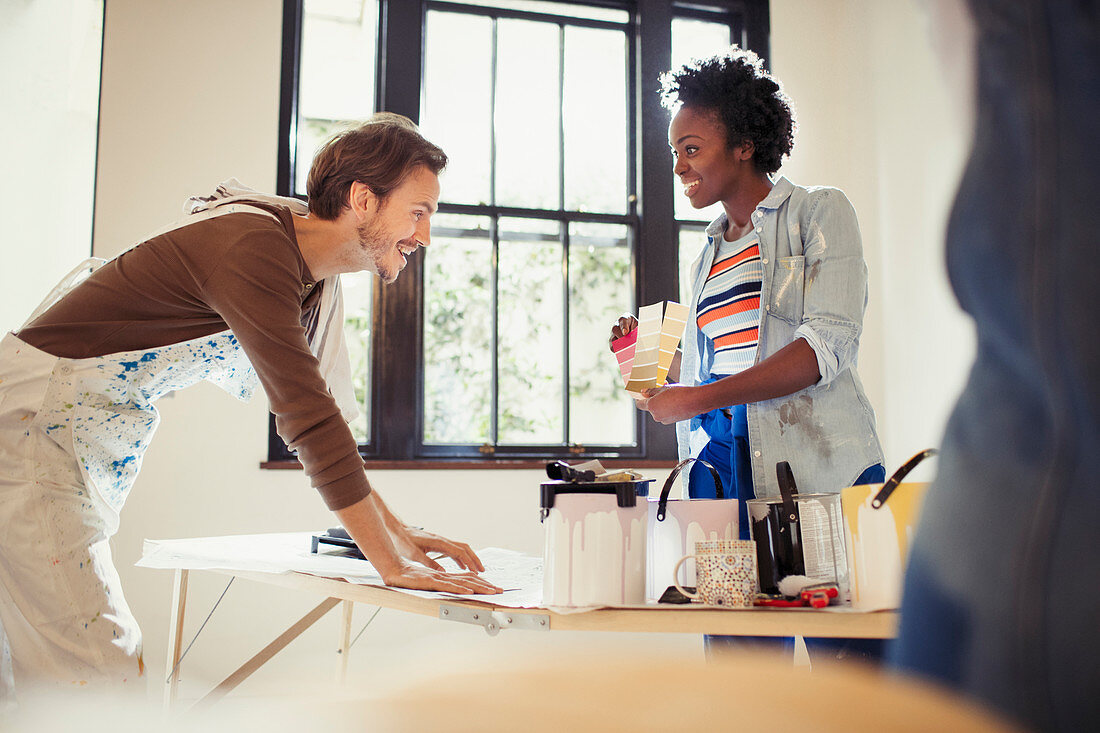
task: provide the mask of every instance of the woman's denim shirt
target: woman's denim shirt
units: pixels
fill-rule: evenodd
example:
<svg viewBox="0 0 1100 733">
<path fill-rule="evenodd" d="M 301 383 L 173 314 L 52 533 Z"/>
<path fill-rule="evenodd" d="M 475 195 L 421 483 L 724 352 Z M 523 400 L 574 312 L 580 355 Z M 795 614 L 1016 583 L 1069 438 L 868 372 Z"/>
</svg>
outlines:
<svg viewBox="0 0 1100 733">
<path fill-rule="evenodd" d="M 835 492 L 852 484 L 865 469 L 884 461 L 873 414 L 856 371 L 858 347 L 867 300 L 867 272 L 855 210 L 842 191 L 834 188 L 796 186 L 782 176 L 751 215 L 760 243 L 763 272 L 757 364 L 800 337 L 808 341 L 816 356 L 821 378 L 815 385 L 781 398 L 746 405 L 753 481 L 757 497 L 779 496 L 776 462 L 789 461 L 800 493 Z M 699 297 L 726 225 L 724 213 L 707 228 L 707 243 L 691 268 L 692 293 L 681 367 L 681 381 L 688 386 L 708 379 L 714 356 L 713 346 L 697 327 L 696 318 Z M 680 458 L 696 455 L 708 440 L 698 417 L 676 424 Z"/>
</svg>

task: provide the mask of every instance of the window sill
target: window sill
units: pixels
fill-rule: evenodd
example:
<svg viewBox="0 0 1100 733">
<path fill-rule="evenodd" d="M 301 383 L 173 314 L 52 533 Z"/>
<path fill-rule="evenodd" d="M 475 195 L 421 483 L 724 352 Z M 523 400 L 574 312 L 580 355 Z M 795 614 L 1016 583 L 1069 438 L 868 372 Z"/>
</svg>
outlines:
<svg viewBox="0 0 1100 733">
<path fill-rule="evenodd" d="M 529 469 L 544 470 L 548 460 L 524 459 L 501 459 L 471 460 L 440 459 L 402 460 L 386 460 L 369 459 L 364 461 L 366 470 L 524 470 Z M 624 469 L 645 468 L 672 468 L 677 464 L 674 460 L 620 459 L 605 459 L 600 462 L 606 468 Z M 264 470 L 302 470 L 302 464 L 296 460 L 263 461 L 258 466 Z"/>
</svg>

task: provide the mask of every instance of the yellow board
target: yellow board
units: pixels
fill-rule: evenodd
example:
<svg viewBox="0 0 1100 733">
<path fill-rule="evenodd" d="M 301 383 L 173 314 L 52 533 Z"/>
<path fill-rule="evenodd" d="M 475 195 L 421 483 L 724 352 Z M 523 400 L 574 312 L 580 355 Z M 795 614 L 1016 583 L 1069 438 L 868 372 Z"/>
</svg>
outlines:
<svg viewBox="0 0 1100 733">
<path fill-rule="evenodd" d="M 872 508 L 872 500 L 884 485 L 874 484 L 849 487 L 840 491 L 847 543 L 852 606 L 861 610 L 877 610 L 899 608 L 901 599 L 902 583 L 914 534 L 928 483 L 899 483 L 880 509 Z"/>
</svg>

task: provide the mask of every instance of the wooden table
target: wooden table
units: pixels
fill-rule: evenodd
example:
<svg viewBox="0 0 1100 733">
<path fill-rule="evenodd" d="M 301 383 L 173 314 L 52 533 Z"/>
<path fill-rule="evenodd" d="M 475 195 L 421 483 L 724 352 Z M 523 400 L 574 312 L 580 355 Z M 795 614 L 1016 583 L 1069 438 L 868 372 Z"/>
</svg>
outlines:
<svg viewBox="0 0 1100 733">
<path fill-rule="evenodd" d="M 346 671 L 350 641 L 353 603 L 361 603 L 482 626 L 491 636 L 503 629 L 678 633 L 789 637 L 892 638 L 897 634 L 898 614 L 894 612 L 863 613 L 841 608 L 824 610 L 800 609 L 725 609 L 690 605 L 614 608 L 572 613 L 558 613 L 546 608 L 510 608 L 474 601 L 419 596 L 396 589 L 356 584 L 297 572 L 282 574 L 218 569 L 209 571 L 318 595 L 325 599 L 196 703 L 196 707 L 211 705 L 226 694 L 338 604 L 344 606 L 340 645 L 342 676 Z M 164 701 L 167 708 L 176 701 L 189 570 L 176 568 L 170 627 Z"/>
</svg>

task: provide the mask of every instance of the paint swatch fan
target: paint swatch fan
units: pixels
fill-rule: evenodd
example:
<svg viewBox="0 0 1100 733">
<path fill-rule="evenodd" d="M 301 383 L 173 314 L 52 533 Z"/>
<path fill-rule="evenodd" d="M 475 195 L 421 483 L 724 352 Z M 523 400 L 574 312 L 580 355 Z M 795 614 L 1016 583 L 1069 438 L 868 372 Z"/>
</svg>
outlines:
<svg viewBox="0 0 1100 733">
<path fill-rule="evenodd" d="M 638 327 L 612 343 L 612 349 L 615 354 L 627 391 L 637 395 L 643 390 L 663 386 L 666 382 L 668 372 L 685 329 L 688 312 L 688 308 L 680 303 L 671 301 L 643 306 L 638 312 Z"/>
</svg>

